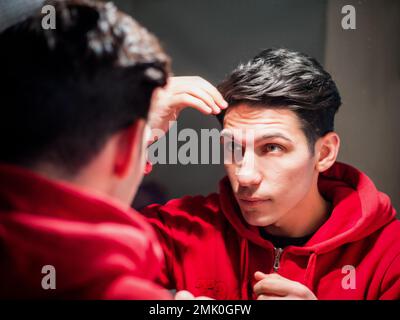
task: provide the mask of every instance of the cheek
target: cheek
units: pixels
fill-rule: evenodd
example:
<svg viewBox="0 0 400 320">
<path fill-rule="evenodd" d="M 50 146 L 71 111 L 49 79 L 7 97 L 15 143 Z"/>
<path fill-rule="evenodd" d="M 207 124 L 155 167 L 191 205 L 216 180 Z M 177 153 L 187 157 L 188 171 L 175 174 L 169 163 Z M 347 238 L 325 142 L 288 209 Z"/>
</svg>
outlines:
<svg viewBox="0 0 400 320">
<path fill-rule="evenodd" d="M 276 198 L 276 200 L 289 201 L 289 202 L 296 201 L 307 193 L 311 185 L 313 174 L 313 160 L 308 156 L 301 156 L 292 154 L 294 155 L 289 157 L 273 159 L 263 167 L 269 168 L 265 173 L 265 177 L 266 188 L 270 190 Z"/>
</svg>

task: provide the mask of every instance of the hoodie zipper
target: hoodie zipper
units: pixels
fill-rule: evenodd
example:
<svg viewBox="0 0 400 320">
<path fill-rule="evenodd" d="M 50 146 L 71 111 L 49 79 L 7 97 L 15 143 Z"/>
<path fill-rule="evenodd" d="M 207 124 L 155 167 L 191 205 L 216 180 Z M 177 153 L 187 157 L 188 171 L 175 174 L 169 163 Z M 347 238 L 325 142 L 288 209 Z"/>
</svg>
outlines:
<svg viewBox="0 0 400 320">
<path fill-rule="evenodd" d="M 280 260 L 282 255 L 283 249 L 281 248 L 274 247 L 274 261 L 273 268 L 274 272 L 278 273 L 278 271 L 280 267 Z"/>
</svg>

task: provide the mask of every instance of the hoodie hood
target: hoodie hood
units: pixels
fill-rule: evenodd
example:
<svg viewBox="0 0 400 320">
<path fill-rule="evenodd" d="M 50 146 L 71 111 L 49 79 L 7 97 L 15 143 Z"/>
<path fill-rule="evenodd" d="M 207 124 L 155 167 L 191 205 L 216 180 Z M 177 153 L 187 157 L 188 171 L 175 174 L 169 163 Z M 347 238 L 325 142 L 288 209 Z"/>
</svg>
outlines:
<svg viewBox="0 0 400 320">
<path fill-rule="evenodd" d="M 324 198 L 331 202 L 333 208 L 329 218 L 303 247 L 293 247 L 292 249 L 298 253 L 322 253 L 330 251 L 347 243 L 363 239 L 390 222 L 395 219 L 396 213 L 391 204 L 388 196 L 378 191 L 373 183 L 365 174 L 353 167 L 337 161 L 330 169 L 320 174 L 318 182 L 319 191 Z M 243 218 L 233 193 L 228 177 L 226 177 L 220 181 L 220 190 L 221 208 L 226 217 L 241 236 L 249 241 L 261 246 L 271 248 L 271 243 L 260 236 L 258 227 L 250 226 Z"/>
<path fill-rule="evenodd" d="M 396 213 L 390 202 L 388 196 L 378 191 L 373 183 L 365 174 L 350 166 L 342 163 L 336 162 L 331 168 L 319 175 L 318 187 L 322 196 L 332 203 L 332 211 L 329 218 L 302 247 L 290 246 L 286 249 L 297 255 L 307 256 L 307 264 L 302 282 L 314 292 L 315 286 L 315 278 L 318 256 L 351 242 L 357 241 L 370 235 L 395 219 Z M 252 296 L 251 290 L 245 285 L 253 281 L 249 266 L 250 242 L 274 252 L 273 244 L 261 237 L 258 227 L 250 226 L 244 219 L 233 193 L 228 177 L 220 181 L 220 202 L 222 211 L 228 220 L 241 237 L 240 242 L 242 297 Z"/>
</svg>

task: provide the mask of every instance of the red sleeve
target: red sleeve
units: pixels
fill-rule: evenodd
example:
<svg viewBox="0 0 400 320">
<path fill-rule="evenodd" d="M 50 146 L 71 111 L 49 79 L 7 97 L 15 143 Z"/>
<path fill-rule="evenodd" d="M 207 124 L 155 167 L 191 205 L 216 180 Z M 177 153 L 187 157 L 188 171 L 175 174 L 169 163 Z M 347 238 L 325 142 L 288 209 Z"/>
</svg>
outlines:
<svg viewBox="0 0 400 320">
<path fill-rule="evenodd" d="M 379 299 L 382 300 L 400 300 L 400 255 L 397 255 L 387 269 L 383 278 L 381 285 L 381 293 Z"/>
<path fill-rule="evenodd" d="M 166 290 L 151 282 L 147 280 L 135 277 L 129 276 L 121 276 L 108 285 L 104 295 L 102 299 L 115 300 L 168 300 L 173 299 L 172 295 Z"/>
<path fill-rule="evenodd" d="M 164 263 L 161 269 L 160 275 L 157 280 L 157 284 L 158 283 L 165 288 L 172 289 L 176 289 L 176 282 L 174 278 L 173 265 L 175 254 L 175 249 L 172 241 L 173 237 L 171 230 L 168 226 L 165 216 L 161 214 L 160 209 L 161 205 L 153 204 L 143 209 L 142 213 L 155 230 L 164 253 Z"/>
</svg>

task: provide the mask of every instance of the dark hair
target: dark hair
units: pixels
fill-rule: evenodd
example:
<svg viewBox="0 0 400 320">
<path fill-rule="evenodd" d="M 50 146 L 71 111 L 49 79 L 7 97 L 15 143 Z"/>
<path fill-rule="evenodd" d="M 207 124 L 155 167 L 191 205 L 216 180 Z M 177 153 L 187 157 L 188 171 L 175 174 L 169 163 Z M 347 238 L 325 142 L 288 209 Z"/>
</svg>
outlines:
<svg viewBox="0 0 400 320">
<path fill-rule="evenodd" d="M 29 167 L 42 162 L 48 162 L 71 174 L 75 174 L 99 152 L 111 135 L 132 124 L 139 118 L 147 118 L 151 97 L 155 88 L 165 85 L 169 70 L 169 58 L 163 51 L 157 39 L 130 17 L 117 10 L 113 4 L 89 0 L 60 0 L 46 3 L 54 6 L 56 14 L 56 28 L 47 30 L 42 29 L 42 15 L 39 11 L 25 20 L 0 33 L 1 48 L 0 53 L 0 98 L 2 106 L 0 120 L 0 161 Z"/>
<path fill-rule="evenodd" d="M 243 103 L 250 105 L 264 106 L 268 108 L 285 108 L 294 111 L 299 118 L 311 152 L 314 153 L 314 144 L 318 138 L 334 130 L 334 116 L 341 104 L 341 99 L 337 88 L 331 77 L 315 59 L 304 54 L 283 49 L 266 49 L 245 64 L 241 64 L 217 87 L 231 107 Z M 225 111 L 218 116 L 222 125 Z"/>
</svg>

